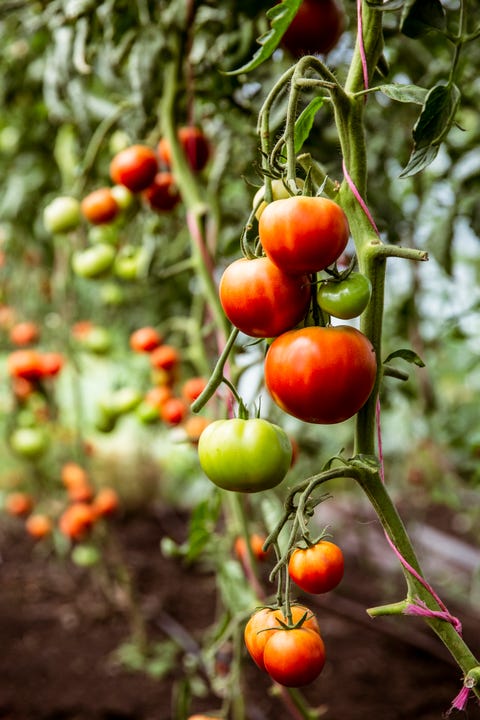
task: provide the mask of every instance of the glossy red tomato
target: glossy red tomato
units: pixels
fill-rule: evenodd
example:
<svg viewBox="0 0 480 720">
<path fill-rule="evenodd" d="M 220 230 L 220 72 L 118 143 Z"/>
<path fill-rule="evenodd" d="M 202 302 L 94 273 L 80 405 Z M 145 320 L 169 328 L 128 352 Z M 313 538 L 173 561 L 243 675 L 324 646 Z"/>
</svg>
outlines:
<svg viewBox="0 0 480 720">
<path fill-rule="evenodd" d="M 114 156 L 110 164 L 110 177 L 114 183 L 124 185 L 132 192 L 136 193 L 146 189 L 153 181 L 158 170 L 158 163 L 156 153 L 152 148 L 142 145 L 133 145 L 122 150 Z"/>
<path fill-rule="evenodd" d="M 321 672 L 325 663 L 325 649 L 323 641 L 319 634 L 312 630 L 303 626 L 299 628 L 287 629 L 281 629 L 273 634 L 269 638 L 266 643 L 263 657 L 266 671 L 277 683 L 289 687 L 300 687 L 309 684 L 315 680 Z"/>
<path fill-rule="evenodd" d="M 340 582 L 344 573 L 344 556 L 339 546 L 327 540 L 322 540 L 314 545 L 306 548 L 296 548 L 290 557 L 288 565 L 288 571 L 291 578 L 300 588 L 310 593 L 324 593 L 334 589 Z"/>
<path fill-rule="evenodd" d="M 267 352 L 264 369 L 266 386 L 276 404 L 286 412 L 306 422 L 325 424 L 339 423 L 355 415 L 366 402 L 374 387 L 377 365 L 373 346 L 365 335 L 353 327 L 341 325 L 333 327 L 319 327 L 315 326 L 289 331 L 276 338 Z"/>
<path fill-rule="evenodd" d="M 225 313 L 234 326 L 251 337 L 274 337 L 292 328 L 304 318 L 310 301 L 310 282 L 306 275 L 288 275 L 279 268 L 266 256 L 250 260 L 242 258 L 231 263 L 225 270 L 220 281 L 219 290 L 220 300 Z"/>
<path fill-rule="evenodd" d="M 210 156 L 210 145 L 206 137 L 200 128 L 193 126 L 185 126 L 178 129 L 178 138 L 191 168 L 197 172 L 201 171 L 206 165 Z M 172 159 L 170 145 L 166 138 L 162 138 L 159 143 L 157 149 L 160 161 L 170 167 Z"/>
<path fill-rule="evenodd" d="M 120 208 L 109 187 L 103 187 L 95 190 L 84 197 L 81 202 L 81 211 L 86 220 L 93 224 L 98 225 L 111 222 L 118 214 Z"/>
<path fill-rule="evenodd" d="M 335 47 L 345 28 L 345 15 L 339 0 L 303 0 L 295 17 L 283 37 L 282 44 L 293 56 L 298 58 L 306 54 L 325 54 Z"/>
<path fill-rule="evenodd" d="M 160 212 L 167 212 L 172 210 L 180 201 L 181 197 L 177 186 L 174 180 L 173 175 L 169 172 L 158 172 L 152 183 L 142 193 L 145 200 L 151 209 Z"/>
<path fill-rule="evenodd" d="M 264 657 L 265 646 L 268 640 L 271 636 L 282 628 L 282 624 L 289 624 L 282 608 L 273 609 L 268 607 L 255 611 L 246 624 L 244 632 L 244 639 L 246 647 L 250 655 L 256 664 L 260 669 L 265 670 Z M 304 619 L 302 626 L 320 634 L 320 628 L 317 620 L 315 616 L 306 606 L 299 604 L 291 605 L 292 624 L 295 625 Z"/>
<path fill-rule="evenodd" d="M 144 352 L 148 353 L 154 350 L 163 342 L 163 338 L 159 332 L 154 327 L 148 326 L 144 326 L 132 332 L 129 339 L 129 343 L 132 350 L 136 352 Z"/>
<path fill-rule="evenodd" d="M 345 249 L 349 235 L 348 223 L 344 212 L 338 204 L 326 198 L 321 197 L 295 196 L 285 199 L 275 200 L 264 209 L 259 220 L 259 233 L 260 241 L 267 256 L 286 273 L 294 274 L 313 273 L 324 269 L 337 260 Z"/>
</svg>

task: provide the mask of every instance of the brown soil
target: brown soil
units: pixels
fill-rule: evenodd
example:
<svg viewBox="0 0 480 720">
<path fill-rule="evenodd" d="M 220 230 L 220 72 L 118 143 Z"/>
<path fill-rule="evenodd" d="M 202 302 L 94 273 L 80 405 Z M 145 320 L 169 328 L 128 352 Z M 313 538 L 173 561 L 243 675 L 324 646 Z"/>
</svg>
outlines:
<svg viewBox="0 0 480 720">
<path fill-rule="evenodd" d="M 116 598 L 116 609 L 112 609 L 91 572 L 47 554 L 32 543 L 18 525 L 8 523 L 0 533 L 0 717 L 4 720 L 172 720 L 172 689 L 181 675 L 180 662 L 160 681 L 112 662 L 114 650 L 128 639 L 129 629 L 120 596 Z M 386 720 L 437 720 L 444 717 L 461 686 L 461 672 L 420 619 L 369 619 L 364 608 L 383 600 L 386 580 L 360 566 L 356 557 L 347 555 L 347 571 L 341 590 L 309 603 L 318 614 L 328 654 L 327 666 L 318 681 L 305 691 L 311 702 L 323 708 L 325 720 L 364 720 L 371 717 Z M 185 519 L 174 513 L 159 510 L 148 515 L 120 519 L 113 529 L 135 580 L 141 606 L 149 622 L 149 635 L 160 641 L 169 634 L 194 651 L 198 640 L 215 619 L 215 579 L 211 573 L 196 567 L 187 572 L 177 560 L 162 557 L 158 546 L 163 535 L 181 534 Z M 244 685 L 248 720 L 276 720 L 293 717 L 284 703 L 271 689 L 266 676 L 244 657 Z M 476 653 L 480 648 L 480 622 L 471 609 L 463 608 L 464 638 Z M 189 711 L 215 710 L 221 702 L 212 692 L 205 698 L 193 698 Z M 468 715 L 454 711 L 450 718 L 480 719 L 480 708 L 474 700 L 469 700 Z"/>
</svg>

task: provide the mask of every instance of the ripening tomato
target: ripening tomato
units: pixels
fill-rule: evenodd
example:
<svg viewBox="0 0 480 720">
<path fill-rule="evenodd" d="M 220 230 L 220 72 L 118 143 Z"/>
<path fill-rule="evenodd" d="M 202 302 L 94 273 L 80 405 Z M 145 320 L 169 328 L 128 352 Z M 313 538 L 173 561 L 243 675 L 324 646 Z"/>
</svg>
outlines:
<svg viewBox="0 0 480 720">
<path fill-rule="evenodd" d="M 183 421 L 186 416 L 188 408 L 184 400 L 180 398 L 171 396 L 161 406 L 159 411 L 161 419 L 169 425 L 178 425 Z"/>
<path fill-rule="evenodd" d="M 41 355 L 37 350 L 31 349 L 25 349 L 23 350 L 17 350 L 9 354 L 7 358 L 7 365 L 10 376 L 14 378 L 22 378 L 33 381 L 38 380 L 42 375 L 42 368 Z"/>
<path fill-rule="evenodd" d="M 145 393 L 144 401 L 148 404 L 154 407 L 159 411 L 164 403 L 172 397 L 172 388 L 168 385 L 159 385 L 151 388 Z"/>
<path fill-rule="evenodd" d="M 52 532 L 52 521 L 49 516 L 42 513 L 35 513 L 28 517 L 25 522 L 25 527 L 28 534 L 34 539 L 39 540 L 44 538 Z"/>
<path fill-rule="evenodd" d="M 264 209 L 259 221 L 259 238 L 266 255 L 280 268 L 286 273 L 293 274 L 313 273 L 324 269 L 336 261 L 345 249 L 349 236 L 349 229 L 346 215 L 340 206 L 331 200 L 323 197 L 295 196 L 287 199 L 275 200 Z"/>
<path fill-rule="evenodd" d="M 290 466 L 292 449 L 288 436 L 282 428 L 264 419 L 258 418 L 246 419 L 234 418 L 223 420 L 217 420 L 209 424 L 201 434 L 198 446 L 198 453 L 201 466 L 208 478 L 216 485 L 227 490 L 241 492 L 257 492 L 275 487 L 283 480 Z"/>
<path fill-rule="evenodd" d="M 340 582 L 344 573 L 344 557 L 341 549 L 335 544 L 329 541 L 323 540 L 307 548 L 296 548 L 291 555 L 288 564 L 288 572 L 292 580 L 304 591 L 317 594 L 332 591 Z"/>
<path fill-rule="evenodd" d="M 341 280 L 330 279 L 322 282 L 318 287 L 317 294 L 317 300 L 320 308 L 331 316 L 342 319 L 351 319 L 360 315 L 366 308 L 370 300 L 372 289 L 370 280 L 364 275 L 358 272 L 351 272 L 345 279 Z"/>
<path fill-rule="evenodd" d="M 298 58 L 306 54 L 325 54 L 335 47 L 345 28 L 345 14 L 339 0 L 303 0 L 293 20 L 282 38 L 282 44 L 294 57 Z"/>
<path fill-rule="evenodd" d="M 255 532 L 249 537 L 249 542 L 251 550 L 255 559 L 261 562 L 265 560 L 268 556 L 270 549 L 269 547 L 266 551 L 263 548 L 266 538 L 266 537 Z M 234 543 L 234 550 L 236 555 L 241 562 L 245 563 L 247 556 L 247 548 L 244 536 L 236 536 Z"/>
<path fill-rule="evenodd" d="M 119 214 L 119 206 L 113 195 L 110 187 L 102 187 L 93 191 L 84 197 L 81 202 L 81 210 L 85 219 L 94 225 L 98 225 L 111 222 Z"/>
<path fill-rule="evenodd" d="M 113 515 L 118 511 L 120 504 L 118 493 L 114 488 L 106 486 L 100 489 L 99 489 L 93 500 L 92 506 L 96 518 L 103 517 L 108 517 Z"/>
<path fill-rule="evenodd" d="M 89 533 L 95 521 L 95 515 L 91 505 L 84 502 L 75 502 L 67 507 L 63 512 L 59 519 L 59 529 L 64 535 L 73 540 L 81 540 Z"/>
<path fill-rule="evenodd" d="M 339 423 L 355 415 L 366 402 L 375 384 L 377 365 L 373 346 L 365 335 L 353 327 L 341 325 L 332 327 L 313 326 L 287 332 L 276 338 L 267 351 L 264 368 L 266 386 L 276 404 L 286 412 L 306 422 L 322 424 Z"/>
<path fill-rule="evenodd" d="M 61 353 L 50 351 L 52 352 L 47 352 L 41 353 L 40 358 L 41 371 L 42 377 L 53 377 L 57 375 L 64 365 L 64 358 Z"/>
<path fill-rule="evenodd" d="M 151 148 L 144 145 L 136 144 L 128 147 L 122 150 L 114 156 L 110 164 L 110 177 L 114 183 L 126 186 L 131 192 L 136 193 L 146 189 L 153 181 L 158 169 L 158 163 L 155 151 Z"/>
<path fill-rule="evenodd" d="M 185 126 L 179 128 L 177 132 L 180 143 L 190 166 L 196 173 L 204 169 L 210 157 L 210 145 L 204 133 L 200 128 L 193 126 Z M 157 149 L 160 161 L 169 167 L 171 166 L 172 160 L 170 145 L 166 138 L 162 138 L 158 144 Z"/>
<path fill-rule="evenodd" d="M 142 194 L 145 200 L 151 209 L 160 212 L 167 212 L 172 210 L 180 201 L 181 197 L 173 176 L 170 172 L 158 172 L 152 183 L 144 190 Z"/>
<path fill-rule="evenodd" d="M 181 390 L 182 396 L 187 402 L 192 403 L 199 397 L 205 388 L 208 382 L 206 378 L 200 376 L 196 377 L 192 377 L 185 380 L 182 386 Z"/>
<path fill-rule="evenodd" d="M 149 353 L 160 345 L 164 341 L 161 335 L 154 327 L 148 326 L 144 326 L 132 332 L 129 339 L 129 343 L 132 350 L 136 352 L 144 352 Z"/>
<path fill-rule="evenodd" d="M 288 624 L 288 620 L 282 608 L 273 609 L 268 606 L 254 612 L 246 624 L 244 631 L 244 639 L 246 647 L 250 655 L 256 664 L 260 669 L 265 670 L 264 657 L 265 646 L 269 638 L 275 633 L 280 630 L 283 624 Z M 295 625 L 303 619 L 301 626 L 320 634 L 320 628 L 317 620 L 315 616 L 306 606 L 299 604 L 291 605 L 292 624 Z"/>
<path fill-rule="evenodd" d="M 28 492 L 16 491 L 8 494 L 5 500 L 5 509 L 7 513 L 13 516 L 19 517 L 27 515 L 31 512 L 34 504 L 32 497 Z"/>
<path fill-rule="evenodd" d="M 151 352 L 150 357 L 150 361 L 153 368 L 158 369 L 162 369 L 169 372 L 175 369 L 178 365 L 180 361 L 180 355 L 177 349 L 171 345 L 163 344 Z"/>
<path fill-rule="evenodd" d="M 33 321 L 24 321 L 15 324 L 10 330 L 9 337 L 10 341 L 15 345 L 26 345 L 37 342 L 40 334 L 38 326 Z"/>
<path fill-rule="evenodd" d="M 187 438 L 194 445 L 198 444 L 199 439 L 203 431 L 212 421 L 212 419 L 199 415 L 192 415 L 184 420 L 183 424 L 183 428 Z"/>
<path fill-rule="evenodd" d="M 325 648 L 321 635 L 310 629 L 303 626 L 298 628 L 286 629 L 282 628 L 268 638 L 265 646 L 263 658 L 266 670 L 273 680 L 282 685 L 289 687 L 300 687 L 311 683 L 320 675 L 325 663 Z"/>
<path fill-rule="evenodd" d="M 305 275 L 288 275 L 278 267 L 266 256 L 250 260 L 245 258 L 239 259 L 227 266 L 220 280 L 219 289 L 220 300 L 225 313 L 232 324 L 246 334 L 253 337 L 270 338 L 292 328 L 303 319 L 307 311 L 311 296 L 309 278 Z"/>
</svg>

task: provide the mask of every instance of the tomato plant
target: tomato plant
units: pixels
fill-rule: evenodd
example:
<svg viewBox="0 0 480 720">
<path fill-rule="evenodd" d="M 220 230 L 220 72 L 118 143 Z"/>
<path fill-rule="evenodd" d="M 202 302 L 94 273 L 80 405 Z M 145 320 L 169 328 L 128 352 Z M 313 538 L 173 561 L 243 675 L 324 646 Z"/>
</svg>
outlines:
<svg viewBox="0 0 480 720">
<path fill-rule="evenodd" d="M 363 273 L 351 272 L 346 278 L 337 280 L 331 279 L 321 282 L 318 287 L 317 296 L 317 300 L 321 309 L 332 316 L 341 319 L 350 319 L 359 316 L 366 308 L 370 300 L 372 290 L 370 280 Z"/>
<path fill-rule="evenodd" d="M 275 487 L 283 480 L 290 466 L 292 451 L 290 440 L 282 428 L 261 418 L 244 419 L 236 418 L 225 420 L 218 420 L 211 423 L 205 428 L 199 439 L 198 452 L 201 466 L 208 478 L 217 486 L 227 490 L 242 492 L 256 492 Z"/>
<path fill-rule="evenodd" d="M 103 187 L 95 190 L 84 197 L 81 202 L 81 212 L 86 220 L 93 224 L 100 224 L 109 223 L 115 219 L 119 212 L 119 206 L 112 192 L 111 188 L 107 187 Z"/>
<path fill-rule="evenodd" d="M 287 629 L 282 628 L 270 636 L 265 645 L 263 658 L 266 672 L 279 684 L 289 687 L 299 687 L 310 684 L 320 675 L 325 663 L 325 648 L 321 636 L 316 632 L 302 625 L 302 627 Z"/>
<path fill-rule="evenodd" d="M 293 20 L 284 34 L 282 40 L 282 45 L 295 57 L 300 57 L 307 54 L 326 54 L 336 46 L 345 28 L 345 14 L 339 0 L 303 0 Z"/>
<path fill-rule="evenodd" d="M 335 588 L 341 581 L 344 571 L 344 560 L 343 553 L 337 545 L 326 540 L 321 540 L 317 543 L 305 548 L 296 548 L 291 555 L 288 564 L 288 571 L 291 578 L 300 588 L 310 593 L 325 593 Z"/>
<path fill-rule="evenodd" d="M 126 186 L 131 192 L 136 193 L 146 189 L 153 182 L 158 170 L 158 162 L 156 152 L 151 148 L 144 145 L 136 144 L 128 147 L 117 153 L 112 159 L 110 163 L 110 177 L 114 183 Z"/>
<path fill-rule="evenodd" d="M 290 275 L 280 269 L 266 256 L 250 260 L 242 258 L 231 263 L 225 270 L 220 280 L 219 293 L 223 309 L 231 323 L 248 335 L 255 337 L 273 337 L 293 327 L 303 319 L 307 311 L 310 300 L 310 283 L 307 275 Z"/>
<path fill-rule="evenodd" d="M 368 399 L 375 383 L 377 367 L 373 346 L 365 335 L 358 330 L 349 326 L 322 327 L 313 326 L 289 331 L 274 340 L 267 352 L 264 369 L 266 386 L 275 402 L 286 412 L 306 422 L 325 424 L 339 423 L 355 415 Z"/>
<path fill-rule="evenodd" d="M 344 212 L 338 204 L 327 198 L 303 196 L 295 196 L 287 199 L 275 200 L 264 209 L 259 220 L 259 238 L 266 255 L 285 272 L 292 274 L 314 273 L 324 269 L 336 261 L 345 249 L 349 236 L 348 222 Z"/>
</svg>

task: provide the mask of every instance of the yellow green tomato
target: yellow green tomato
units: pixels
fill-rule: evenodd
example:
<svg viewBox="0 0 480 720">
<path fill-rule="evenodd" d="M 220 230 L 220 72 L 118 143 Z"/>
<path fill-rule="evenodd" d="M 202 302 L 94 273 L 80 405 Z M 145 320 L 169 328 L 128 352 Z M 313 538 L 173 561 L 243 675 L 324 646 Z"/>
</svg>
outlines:
<svg viewBox="0 0 480 720">
<path fill-rule="evenodd" d="M 317 300 L 320 307 L 323 311 L 334 317 L 342 319 L 351 319 L 360 315 L 366 308 L 370 300 L 372 290 L 370 280 L 364 275 L 358 272 L 351 272 L 344 280 L 329 280 L 322 282 L 319 286 L 317 293 Z"/>
<path fill-rule="evenodd" d="M 85 249 L 76 251 L 72 257 L 72 266 L 74 273 L 78 276 L 91 279 L 102 277 L 109 271 L 114 261 L 116 253 L 115 248 L 108 244 L 104 243 L 100 243 L 92 245 Z"/>
<path fill-rule="evenodd" d="M 73 230 L 80 224 L 81 218 L 80 202 L 76 198 L 69 196 L 59 196 L 54 199 L 45 208 L 43 214 L 43 222 L 47 231 L 51 233 L 64 233 Z"/>
<path fill-rule="evenodd" d="M 292 196 L 282 179 L 275 179 L 271 181 L 272 196 L 272 200 L 286 199 Z M 262 185 L 256 193 L 253 199 L 252 205 L 255 210 L 256 207 L 255 217 L 259 220 L 261 215 L 267 204 L 265 200 L 263 199 L 265 195 L 265 187 Z M 299 189 L 302 189 L 304 185 L 304 181 L 300 178 L 296 178 L 296 184 Z"/>
<path fill-rule="evenodd" d="M 235 418 L 213 421 L 203 431 L 198 442 L 198 452 L 200 464 L 207 477 L 217 486 L 226 490 L 249 493 L 263 491 L 277 486 L 284 478 L 291 464 L 292 448 L 289 437 L 282 428 L 264 419 L 259 418 L 245 419 Z"/>
</svg>

